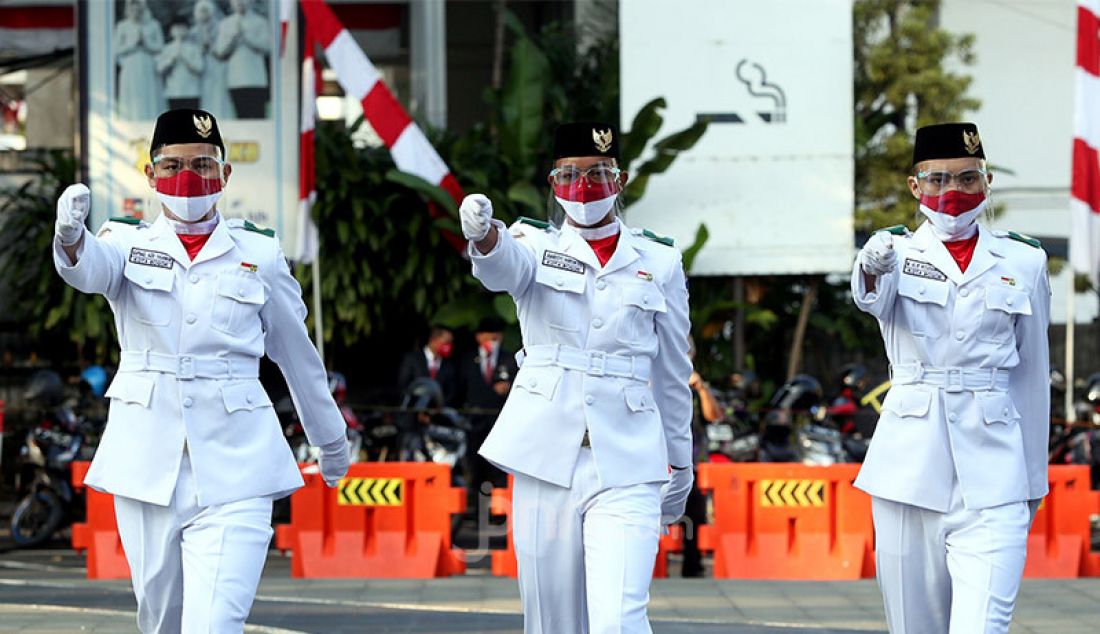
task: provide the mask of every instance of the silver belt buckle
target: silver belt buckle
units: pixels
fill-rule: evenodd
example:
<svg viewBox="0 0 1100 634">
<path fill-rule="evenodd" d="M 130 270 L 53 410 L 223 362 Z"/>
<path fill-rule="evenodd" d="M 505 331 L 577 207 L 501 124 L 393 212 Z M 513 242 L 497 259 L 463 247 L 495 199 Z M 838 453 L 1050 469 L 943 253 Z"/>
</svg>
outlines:
<svg viewBox="0 0 1100 634">
<path fill-rule="evenodd" d="M 606 375 L 607 356 L 606 352 L 597 350 L 589 352 L 588 365 L 588 374 L 595 376 L 602 376 Z"/>
<path fill-rule="evenodd" d="M 178 361 L 176 375 L 178 379 L 183 380 L 195 379 L 195 361 L 193 357 L 189 355 L 183 355 L 178 357 Z"/>
<path fill-rule="evenodd" d="M 950 393 L 959 393 L 964 391 L 963 372 L 963 368 L 954 367 L 954 368 L 944 368 L 944 391 Z M 953 381 L 953 377 L 957 377 L 957 383 Z"/>
</svg>

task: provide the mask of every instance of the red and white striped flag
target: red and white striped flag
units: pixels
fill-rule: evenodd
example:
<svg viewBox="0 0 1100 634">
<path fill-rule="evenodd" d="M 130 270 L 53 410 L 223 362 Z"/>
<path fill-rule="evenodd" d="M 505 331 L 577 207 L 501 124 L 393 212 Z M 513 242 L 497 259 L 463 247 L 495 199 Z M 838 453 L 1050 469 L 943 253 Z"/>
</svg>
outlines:
<svg viewBox="0 0 1100 634">
<path fill-rule="evenodd" d="M 75 47 L 75 30 L 74 2 L 70 0 L 0 0 L 0 53 L 15 55 L 36 55 L 49 53 L 55 50 Z"/>
<path fill-rule="evenodd" d="M 323 0 L 300 0 L 307 29 L 325 50 L 325 56 L 337 79 L 346 94 L 360 100 L 367 120 L 389 150 L 399 171 L 415 175 L 446 190 L 456 202 L 460 202 L 463 195 L 461 188 L 447 166 L 421 131 L 382 80 L 380 73 Z"/>
<path fill-rule="evenodd" d="M 299 189 L 298 246 L 297 250 L 299 263 L 311 264 L 318 256 L 319 242 L 318 230 L 312 219 L 311 208 L 316 199 L 314 149 L 314 134 L 316 118 L 316 99 L 318 91 L 319 77 L 316 67 L 315 53 L 316 43 L 308 31 L 304 37 L 301 83 L 302 88 L 299 168 L 300 172 Z"/>
<path fill-rule="evenodd" d="M 1074 272 L 1087 274 L 1095 287 L 1100 273 L 1100 148 L 1100 0 L 1078 0 L 1077 65 L 1075 76 L 1076 89 L 1071 196 L 1070 260 Z"/>
</svg>

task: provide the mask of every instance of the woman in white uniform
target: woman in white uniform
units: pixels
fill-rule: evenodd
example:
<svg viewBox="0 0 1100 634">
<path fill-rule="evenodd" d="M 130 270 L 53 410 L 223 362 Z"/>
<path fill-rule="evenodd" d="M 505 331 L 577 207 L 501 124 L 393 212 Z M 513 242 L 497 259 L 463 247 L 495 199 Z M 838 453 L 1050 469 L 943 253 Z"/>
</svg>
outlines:
<svg viewBox="0 0 1100 634">
<path fill-rule="evenodd" d="M 128 0 L 125 9 L 125 18 L 115 25 L 114 44 L 118 69 L 117 116 L 124 120 L 154 120 L 165 108 L 165 100 L 161 82 L 156 69 L 156 57 L 165 45 L 160 25 L 150 16 L 145 0 Z"/>
</svg>

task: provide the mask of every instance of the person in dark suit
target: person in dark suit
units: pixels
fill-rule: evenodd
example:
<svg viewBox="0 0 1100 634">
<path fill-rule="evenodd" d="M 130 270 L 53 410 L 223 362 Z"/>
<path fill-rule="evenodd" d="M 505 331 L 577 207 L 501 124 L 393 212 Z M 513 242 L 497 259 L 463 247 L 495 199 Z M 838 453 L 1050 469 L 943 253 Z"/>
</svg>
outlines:
<svg viewBox="0 0 1100 634">
<path fill-rule="evenodd" d="M 444 326 L 436 325 L 431 328 L 426 345 L 421 349 L 408 352 L 402 359 L 398 373 L 398 388 L 403 391 L 417 378 L 427 377 L 439 382 L 446 404 L 453 404 L 459 392 L 459 384 L 457 371 L 450 357 L 453 350 L 453 332 Z"/>
<path fill-rule="evenodd" d="M 491 317 L 481 320 L 475 332 L 477 348 L 458 365 L 462 390 L 462 403 L 465 408 L 478 411 L 469 416 L 471 429 L 467 450 L 467 463 L 470 467 L 471 493 L 474 501 L 484 482 L 488 482 L 494 486 L 506 486 L 506 478 L 504 473 L 492 465 L 477 453 L 493 425 L 509 393 L 518 369 L 513 353 L 502 348 L 504 324 L 502 320 Z"/>
</svg>

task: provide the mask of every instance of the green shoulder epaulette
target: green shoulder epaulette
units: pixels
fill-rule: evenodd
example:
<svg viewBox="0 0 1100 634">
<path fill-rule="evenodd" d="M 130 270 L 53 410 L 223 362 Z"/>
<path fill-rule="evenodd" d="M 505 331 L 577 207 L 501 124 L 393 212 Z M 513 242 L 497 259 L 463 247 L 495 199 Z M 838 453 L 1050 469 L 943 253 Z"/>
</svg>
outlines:
<svg viewBox="0 0 1100 634">
<path fill-rule="evenodd" d="M 245 230 L 253 232 L 273 238 L 275 237 L 275 230 L 268 228 L 262 228 L 247 220 L 245 220 L 243 226 Z"/>
<path fill-rule="evenodd" d="M 547 230 L 551 226 L 549 222 L 523 216 L 522 216 L 517 219 L 519 222 L 533 226 L 542 230 Z"/>
<path fill-rule="evenodd" d="M 674 247 L 674 239 L 666 236 L 661 236 L 647 229 L 643 229 L 642 234 L 645 237 L 651 240 L 669 247 Z"/>
<path fill-rule="evenodd" d="M 1033 238 L 1029 236 L 1012 231 L 1008 231 L 1007 236 L 1011 239 L 1026 244 L 1034 248 L 1041 248 L 1041 242 L 1037 239 Z"/>
<path fill-rule="evenodd" d="M 110 216 L 109 221 L 113 222 L 117 222 L 130 225 L 138 225 L 142 224 L 142 220 L 138 218 L 121 216 L 116 216 L 111 218 Z"/>
<path fill-rule="evenodd" d="M 894 235 L 903 236 L 909 234 L 908 228 L 904 225 L 896 225 L 894 226 L 888 227 L 877 230 L 875 233 L 881 232 L 885 231 Z"/>
</svg>

